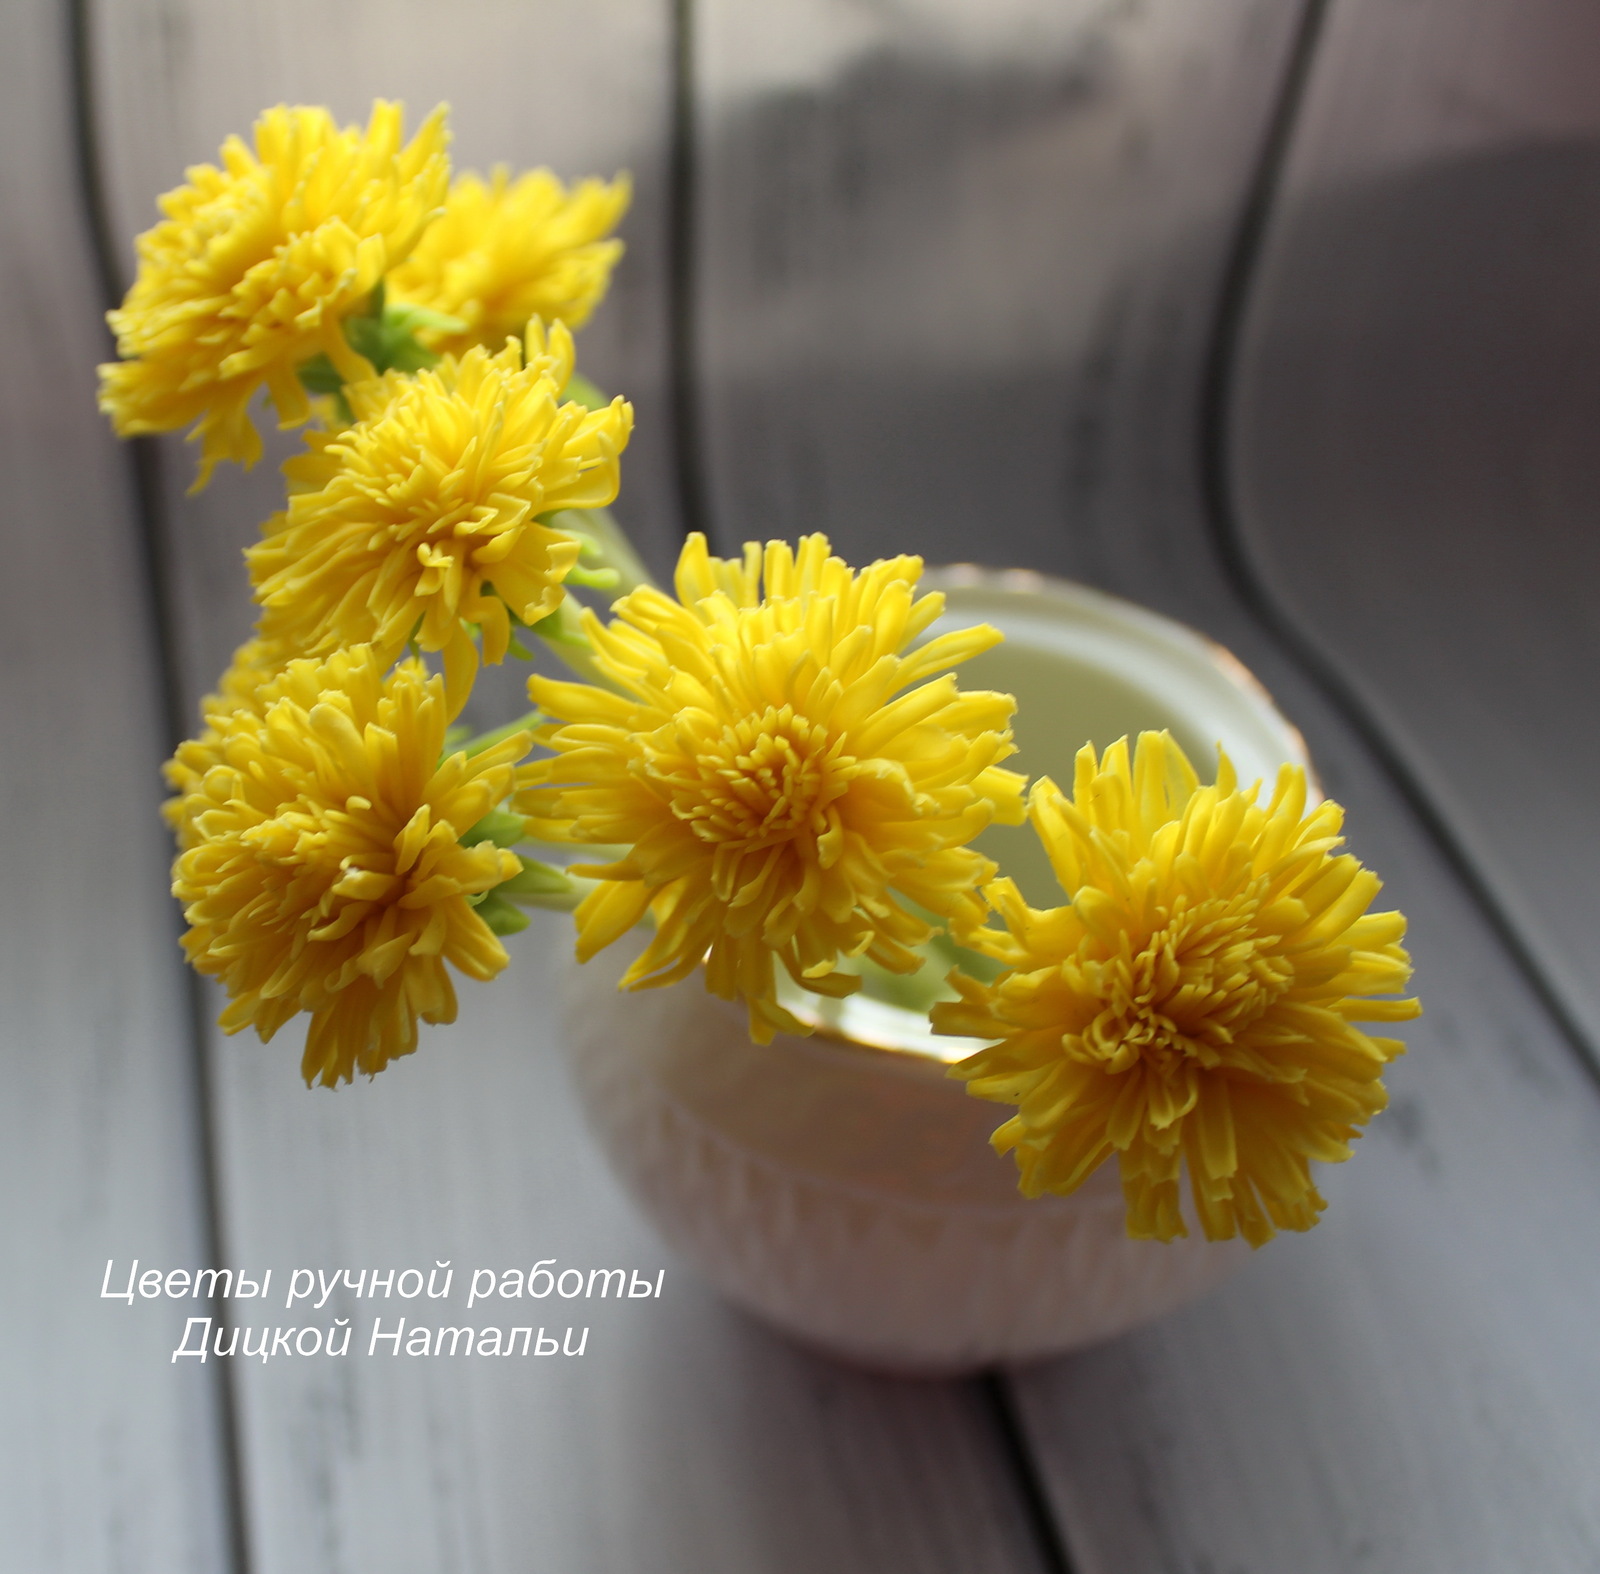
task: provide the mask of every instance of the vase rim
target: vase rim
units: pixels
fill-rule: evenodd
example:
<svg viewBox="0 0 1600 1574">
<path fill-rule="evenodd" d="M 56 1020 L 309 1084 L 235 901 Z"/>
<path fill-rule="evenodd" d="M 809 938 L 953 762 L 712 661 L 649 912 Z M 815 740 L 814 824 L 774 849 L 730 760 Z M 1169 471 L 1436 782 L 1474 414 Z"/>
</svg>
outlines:
<svg viewBox="0 0 1600 1574">
<path fill-rule="evenodd" d="M 953 563 L 925 569 L 920 584 L 933 591 L 976 589 L 1029 597 L 1095 614 L 1125 629 L 1130 625 L 1174 654 L 1197 658 L 1223 677 L 1282 743 L 1288 762 L 1305 770 L 1310 807 L 1323 796 L 1302 732 L 1288 720 L 1260 679 L 1226 646 L 1181 621 L 1125 598 L 1070 579 L 1021 568 L 995 568 L 969 563 Z M 842 998 L 821 997 L 792 984 L 779 970 L 779 1003 L 819 1038 L 864 1052 L 886 1054 L 942 1071 L 993 1041 L 933 1034 L 927 1016 L 859 992 Z"/>
<path fill-rule="evenodd" d="M 1025 568 L 997 568 L 965 561 L 927 567 L 920 584 L 934 590 L 977 588 L 1027 595 L 1101 611 L 1118 622 L 1129 623 L 1167 643 L 1204 657 L 1280 733 L 1288 747 L 1288 762 L 1305 769 L 1310 805 L 1325 797 L 1302 731 L 1287 717 L 1258 675 L 1226 645 L 1189 624 L 1133 600 L 1070 578 Z"/>
</svg>

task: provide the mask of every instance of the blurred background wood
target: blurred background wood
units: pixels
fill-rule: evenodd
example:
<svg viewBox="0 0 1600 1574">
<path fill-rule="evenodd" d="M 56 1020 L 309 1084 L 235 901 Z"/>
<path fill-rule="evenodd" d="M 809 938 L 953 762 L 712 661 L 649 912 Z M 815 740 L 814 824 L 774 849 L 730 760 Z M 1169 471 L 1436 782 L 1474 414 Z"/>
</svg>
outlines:
<svg viewBox="0 0 1600 1574">
<path fill-rule="evenodd" d="M 9 8 L 0 68 L 0 211 L 0 330 L 8 368 L 0 390 L 0 664 L 0 758 L 0 1085 L 0 1254 L 6 1291 L 0 1305 L 0 1562 L 19 1570 L 212 1574 L 228 1557 L 215 1372 L 168 1361 L 195 1302 L 100 1299 L 107 1258 L 116 1258 L 121 1288 L 136 1255 L 146 1267 L 189 1268 L 207 1254 L 193 1055 L 165 871 L 169 843 L 157 816 L 162 735 L 160 685 L 123 455 L 94 407 L 94 364 L 109 352 L 75 165 L 66 34 L 56 5 L 28 0 Z"/>
<path fill-rule="evenodd" d="M 931 561 L 983 560 L 1111 581 L 1154 513 L 1196 514 L 1194 393 L 1210 330 L 1216 283 L 1277 91 L 1299 8 L 1276 0 L 1128 3 L 1123 0 L 913 0 L 890 7 L 849 0 L 704 0 L 696 7 L 697 249 L 695 292 L 712 526 L 725 547 L 749 537 L 827 528 L 852 562 L 915 544 Z M 1125 580 L 1148 578 L 1148 550 Z"/>
<path fill-rule="evenodd" d="M 1600 1045 L 1600 920 L 1593 898 L 1600 876 L 1593 803 L 1600 772 L 1600 617 L 1597 613 L 1600 392 L 1600 12 L 1569 0 L 1386 3 L 1382 0 L 1341 0 L 1331 8 L 1247 317 L 1234 393 L 1232 461 L 1242 546 L 1263 588 L 1356 694 L 1519 930 L 1595 1051 Z"/>
</svg>

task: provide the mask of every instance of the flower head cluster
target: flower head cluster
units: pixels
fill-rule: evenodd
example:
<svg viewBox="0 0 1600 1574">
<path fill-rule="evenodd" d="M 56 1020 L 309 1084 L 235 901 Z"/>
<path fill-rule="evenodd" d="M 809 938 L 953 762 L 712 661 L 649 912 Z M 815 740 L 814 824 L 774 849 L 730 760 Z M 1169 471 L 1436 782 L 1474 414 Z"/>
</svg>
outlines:
<svg viewBox="0 0 1600 1574">
<path fill-rule="evenodd" d="M 256 461 L 262 448 L 248 409 L 253 395 L 264 386 L 284 426 L 305 422 L 312 410 L 297 369 L 320 353 L 348 380 L 370 375 L 373 368 L 346 343 L 343 320 L 365 308 L 376 286 L 413 248 L 447 193 L 448 175 L 444 110 L 436 110 L 409 143 L 403 144 L 400 107 L 378 102 L 365 131 L 339 128 L 325 108 L 279 106 L 256 122 L 253 151 L 233 137 L 221 149 L 222 168 L 202 164 L 188 170 L 188 182 L 160 199 L 165 219 L 138 239 L 138 275 L 122 307 L 108 315 L 122 360 L 102 367 L 100 403 L 123 436 L 168 431 L 196 422 L 202 450 L 198 487 L 219 460 Z"/>
<path fill-rule="evenodd" d="M 577 843 L 626 845 L 623 857 L 579 871 L 602 881 L 578 910 L 579 956 L 585 960 L 652 911 L 656 933 L 623 982 L 633 987 L 671 983 L 704 964 L 710 991 L 747 1002 L 753 1038 L 806 1030 L 775 1001 L 775 961 L 800 987 L 841 996 L 860 984 L 837 964 L 863 955 L 893 971 L 913 972 L 923 960 L 911 948 L 930 937 L 929 912 L 961 925 L 983 921 L 975 889 L 995 867 L 967 845 L 992 819 L 1020 823 L 1022 778 L 998 764 L 1011 753 L 1009 695 L 959 691 L 948 669 L 1000 641 L 999 632 L 984 626 L 944 634 L 906 651 L 943 610 L 942 595 L 915 595 L 921 560 L 901 556 L 853 573 L 817 534 L 799 544 L 746 545 L 743 562 L 714 559 L 696 534 L 681 552 L 675 599 L 646 588 L 618 600 L 610 626 L 585 618 L 597 666 L 616 689 L 531 678 L 531 698 L 563 722 L 541 735 L 555 754 L 523 770 L 530 789 L 516 800 L 540 835 Z"/>
<path fill-rule="evenodd" d="M 508 337 L 520 337 L 531 317 L 560 321 L 579 329 L 605 294 L 622 242 L 607 237 L 629 205 L 630 187 L 625 176 L 609 183 L 591 177 L 568 189 L 546 168 L 526 173 L 513 181 L 504 167 L 496 167 L 488 182 L 467 173 L 452 183 L 445 209 L 390 280 L 397 299 L 459 320 L 460 331 L 432 329 L 421 336 L 433 350 L 461 355 L 475 343 L 496 350 Z"/>
<path fill-rule="evenodd" d="M 980 931 L 966 941 L 1007 966 L 993 985 L 952 974 L 963 999 L 934 1009 L 937 1030 L 999 1041 L 954 1068 L 973 1093 L 1018 1107 L 993 1140 L 1016 1155 L 1024 1193 L 1071 1192 L 1114 1153 L 1119 1160 L 1131 1235 L 1165 1240 L 1186 1233 L 1179 1204 L 1179 1171 L 1186 1162 L 1197 1216 L 1206 1236 L 1262 1243 L 1279 1229 L 1309 1229 L 1324 1205 L 1310 1176 L 1310 1160 L 1344 1160 L 1360 1127 L 1386 1104 L 1381 1071 L 1404 1047 L 1354 1025 L 1408 1019 L 1421 1010 L 1414 1000 L 1392 998 L 1410 977 L 1401 914 L 1366 912 L 1381 883 L 1350 855 L 1336 855 L 1343 812 L 1326 800 L 1308 811 L 1304 770 L 1284 765 L 1269 804 L 1240 789 L 1224 755 L 1215 786 L 1204 786 L 1169 735 L 1146 733 L 1131 756 L 1124 740 L 1098 760 L 1091 746 L 1079 753 L 1071 800 L 1046 777 L 1030 793 L 1029 814 L 1070 905 L 1036 911 L 1005 878 L 984 892 L 1006 927 Z"/>
<path fill-rule="evenodd" d="M 474 900 L 521 872 L 517 856 L 468 833 L 506 797 L 531 737 L 523 731 L 473 756 L 443 754 L 446 714 L 442 683 L 409 660 L 384 677 L 384 661 L 368 646 L 319 660 L 299 659 L 251 690 L 248 703 L 209 715 L 207 737 L 181 755 L 171 774 L 181 796 L 174 815 L 185 843 L 174 867 L 174 889 L 190 926 L 183 945 L 197 971 L 220 978 L 231 998 L 220 1023 L 230 1033 L 251 1024 L 265 1040 L 298 1010 L 311 1013 L 302 1068 L 307 1081 L 329 1085 L 377 1070 L 417 1046 L 417 1021 L 453 1021 L 456 1005 L 447 962 L 474 979 L 489 980 L 508 962 L 505 950 L 474 910 Z"/>
<path fill-rule="evenodd" d="M 285 466 L 292 487 L 287 509 L 266 522 L 263 541 L 246 552 L 251 579 L 262 607 L 261 638 L 279 650 L 317 655 L 368 641 L 393 659 L 413 637 L 422 651 L 443 653 L 452 715 L 465 700 L 477 668 L 476 646 L 463 620 L 481 626 L 485 660 L 502 660 L 512 634 L 508 611 L 530 625 L 557 609 L 580 549 L 575 539 L 538 522 L 546 510 L 601 507 L 618 493 L 619 456 L 631 433 L 632 408 L 621 398 L 596 412 L 558 398 L 574 366 L 571 336 L 558 322 L 547 337 L 537 319 L 528 328 L 526 355 L 514 341 L 493 355 L 478 347 L 411 377 L 393 372 L 346 389 L 355 425 L 311 437 L 310 452 Z"/>
</svg>

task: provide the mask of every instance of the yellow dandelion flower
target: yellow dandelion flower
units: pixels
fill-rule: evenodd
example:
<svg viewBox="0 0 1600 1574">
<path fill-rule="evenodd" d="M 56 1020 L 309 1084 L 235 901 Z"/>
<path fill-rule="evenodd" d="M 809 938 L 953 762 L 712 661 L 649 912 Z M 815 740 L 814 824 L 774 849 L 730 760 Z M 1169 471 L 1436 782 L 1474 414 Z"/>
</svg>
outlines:
<svg viewBox="0 0 1600 1574">
<path fill-rule="evenodd" d="M 603 882 L 577 909 L 579 959 L 586 960 L 652 911 L 656 932 L 623 981 L 630 988 L 672 983 L 705 963 L 707 989 L 747 1003 L 753 1038 L 806 1030 L 775 1002 L 775 961 L 801 986 L 822 995 L 845 995 L 861 982 L 836 964 L 863 955 L 893 971 L 912 972 L 923 960 L 912 949 L 933 932 L 917 908 L 965 925 L 983 921 L 976 889 L 995 867 L 967 845 L 991 819 L 1020 823 L 1023 778 L 997 764 L 1010 754 L 1010 695 L 959 691 L 947 669 L 997 643 L 1002 635 L 986 625 L 944 634 L 905 652 L 942 611 L 942 595 L 915 596 L 922 561 L 902 556 L 853 573 L 819 534 L 802 539 L 797 554 L 784 543 L 747 544 L 742 562 L 711 558 L 703 536 L 690 536 L 676 573 L 677 601 L 650 587 L 618 600 L 609 628 L 585 615 L 597 666 L 622 692 L 534 677 L 528 684 L 533 701 L 566 723 L 540 733 L 556 754 L 523 769 L 529 789 L 516 800 L 537 834 L 578 843 L 627 845 L 625 855 L 606 865 L 575 869 Z"/>
<path fill-rule="evenodd" d="M 453 1021 L 457 1005 L 446 963 L 474 979 L 492 979 L 508 956 L 470 901 L 520 872 L 521 861 L 489 840 L 466 846 L 462 837 L 502 801 L 513 785 L 514 765 L 532 743 L 524 731 L 470 758 L 460 752 L 441 759 L 447 724 L 442 682 L 412 659 L 384 678 L 382 658 L 369 646 L 320 660 L 298 659 L 255 690 L 246 706 L 211 716 L 216 739 L 204 775 L 184 796 L 190 843 L 174 864 L 173 892 L 185 906 L 184 949 L 198 971 L 221 979 L 231 999 L 219 1022 L 230 1034 L 251 1024 L 265 1041 L 297 1011 L 311 1013 L 302 1068 L 306 1080 L 332 1086 L 415 1049 L 419 1022 Z"/>
<path fill-rule="evenodd" d="M 263 638 L 258 634 L 236 650 L 230 664 L 218 681 L 217 691 L 204 697 L 200 706 L 202 717 L 216 712 L 227 714 L 237 709 L 257 706 L 261 684 L 282 671 L 294 654 Z"/>
<path fill-rule="evenodd" d="M 400 106 L 377 102 L 366 130 L 339 129 L 325 108 L 278 106 L 256 122 L 253 152 L 234 136 L 221 147 L 222 169 L 203 164 L 187 170 L 188 182 L 159 199 L 165 219 L 138 239 L 138 273 L 122 307 L 107 314 L 122 360 L 101 367 L 100 404 L 123 436 L 175 430 L 194 422 L 202 447 L 197 490 L 223 458 L 254 464 L 262 445 L 247 407 L 264 386 L 283 427 L 303 423 L 312 410 L 296 368 L 323 353 L 347 380 L 372 375 L 372 367 L 346 343 L 342 320 L 364 307 L 385 273 L 406 257 L 445 198 L 448 182 L 447 135 L 442 105 L 404 146 Z"/>
<path fill-rule="evenodd" d="M 345 645 L 370 641 L 393 658 L 412 637 L 423 651 L 442 651 L 452 715 L 464 704 L 477 668 L 477 647 L 463 620 L 481 626 L 485 660 L 498 663 L 509 647 L 509 609 L 530 625 L 556 609 L 580 549 L 573 537 L 542 525 L 536 516 L 548 510 L 594 508 L 611 502 L 619 487 L 619 456 L 631 433 L 632 408 L 620 398 L 598 412 L 557 400 L 574 364 L 571 335 L 557 323 L 547 338 L 537 320 L 528 326 L 527 355 L 512 341 L 495 356 L 478 347 L 411 377 L 394 372 L 347 389 L 355 424 L 334 433 L 312 433 L 312 451 L 285 466 L 292 488 L 287 510 L 266 522 L 263 540 L 246 553 L 266 640 L 298 653 L 323 654 Z"/>
<path fill-rule="evenodd" d="M 172 759 L 163 764 L 163 775 L 175 793 L 162 806 L 162 813 L 175 832 L 180 850 L 194 844 L 193 817 L 210 804 L 201 787 L 210 768 L 222 762 L 227 717 L 237 710 L 250 710 L 259 717 L 263 687 L 281 672 L 290 656 L 257 636 L 239 648 L 219 681 L 217 692 L 204 696 L 199 707 L 203 725 L 200 735 L 181 744 Z"/>
<path fill-rule="evenodd" d="M 952 1068 L 974 1094 L 1018 1107 L 993 1138 L 997 1150 L 1015 1152 L 1025 1195 L 1072 1191 L 1114 1153 L 1119 1159 L 1131 1236 L 1168 1240 L 1186 1233 L 1179 1206 L 1179 1169 L 1186 1160 L 1198 1220 L 1208 1238 L 1265 1242 L 1279 1229 L 1307 1230 L 1325 1205 L 1312 1182 L 1309 1161 L 1342 1161 L 1363 1124 L 1386 1105 L 1381 1071 L 1404 1047 L 1353 1025 L 1409 1019 L 1420 1013 L 1416 1000 L 1391 998 L 1410 978 L 1402 914 L 1366 912 L 1381 883 L 1351 855 L 1336 856 L 1343 811 L 1327 800 L 1309 810 L 1305 771 L 1284 765 L 1268 805 L 1237 785 L 1232 765 L 1219 751 L 1219 781 L 1205 788 L 1170 735 L 1145 733 L 1131 758 L 1124 739 L 1097 760 L 1092 746 L 1079 753 L 1072 800 L 1045 777 L 1030 792 L 1029 815 L 1071 905 L 1032 910 L 1007 878 L 984 892 L 1006 927 L 969 934 L 965 942 L 1007 965 L 993 985 L 952 974 L 963 999 L 933 1008 L 937 1031 L 1001 1040 Z"/>
<path fill-rule="evenodd" d="M 576 331 L 603 297 L 623 245 L 606 237 L 624 214 L 632 194 L 626 176 L 610 183 L 590 178 L 569 189 L 547 169 L 534 170 L 512 181 L 505 167 L 496 167 L 488 183 L 470 172 L 453 182 L 444 211 L 389 282 L 397 299 L 456 318 L 465 325 L 461 332 L 423 330 L 418 336 L 435 351 L 460 354 L 476 343 L 495 349 L 509 337 L 520 337 L 529 319 L 561 320 Z"/>
</svg>

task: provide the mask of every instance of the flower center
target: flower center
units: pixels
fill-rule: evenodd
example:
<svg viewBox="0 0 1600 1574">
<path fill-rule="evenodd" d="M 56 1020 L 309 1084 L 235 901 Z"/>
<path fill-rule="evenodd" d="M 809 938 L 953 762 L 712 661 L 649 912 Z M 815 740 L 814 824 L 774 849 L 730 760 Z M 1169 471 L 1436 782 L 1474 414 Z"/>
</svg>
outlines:
<svg viewBox="0 0 1600 1574">
<path fill-rule="evenodd" d="M 1111 1071 L 1123 1071 L 1139 1060 L 1155 1071 L 1174 1072 L 1187 1063 L 1212 1068 L 1225 1061 L 1229 1047 L 1281 997 L 1293 980 L 1292 963 L 1271 948 L 1278 937 L 1256 929 L 1259 899 L 1249 894 L 1191 902 L 1181 895 L 1138 949 L 1125 932 L 1118 955 L 1082 966 L 1085 979 L 1105 1005 L 1082 1035 L 1084 1046 Z"/>
<path fill-rule="evenodd" d="M 470 411 L 458 398 L 448 413 L 456 418 L 456 431 L 447 431 L 441 419 L 426 431 L 405 431 L 379 459 L 370 482 L 382 511 L 389 516 L 388 536 L 414 546 L 427 582 L 431 573 L 466 557 L 530 516 L 533 507 L 528 495 L 530 478 L 526 452 L 507 453 L 498 439 L 506 414 L 503 398 L 492 416 Z M 416 592 L 427 595 L 440 587 L 430 582 Z M 484 431 L 475 430 L 474 420 L 483 424 Z"/>
<path fill-rule="evenodd" d="M 704 841 L 741 853 L 802 839 L 816 841 L 830 829 L 829 806 L 845 793 L 855 772 L 855 759 L 842 753 L 843 738 L 830 739 L 828 729 L 783 706 L 680 742 L 680 750 L 646 755 L 646 774 L 654 778 L 674 813 Z"/>
</svg>

